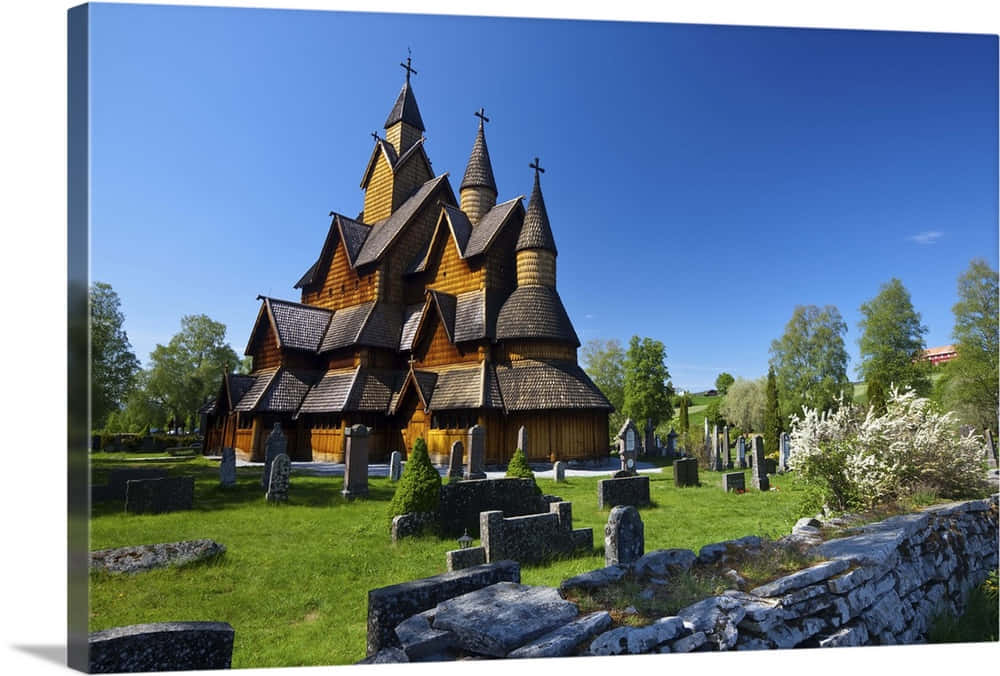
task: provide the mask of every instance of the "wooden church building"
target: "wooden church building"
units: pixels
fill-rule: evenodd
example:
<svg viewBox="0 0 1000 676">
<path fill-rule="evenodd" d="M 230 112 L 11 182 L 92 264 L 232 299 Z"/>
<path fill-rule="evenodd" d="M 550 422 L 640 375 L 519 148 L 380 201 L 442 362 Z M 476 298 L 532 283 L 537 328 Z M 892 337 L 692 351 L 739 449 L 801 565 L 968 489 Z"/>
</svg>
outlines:
<svg viewBox="0 0 1000 676">
<path fill-rule="evenodd" d="M 529 459 L 546 460 L 598 457 L 608 454 L 608 415 L 613 407 L 576 362 L 579 340 L 556 289 L 556 247 L 541 190 L 539 161 L 533 162 L 534 182 L 526 208 L 521 195 L 500 203 L 485 136 L 483 111 L 457 197 L 446 173 L 434 176 L 423 135 L 425 129 L 409 79 L 413 71 L 407 58 L 405 82 L 385 122 L 383 137 L 373 133 L 373 149 L 362 174 L 363 210 L 355 219 L 335 212 L 319 254 L 294 286 L 302 292 L 298 302 L 263 297 L 244 353 L 252 357 L 252 374 L 224 376 L 217 398 L 205 408 L 206 453 L 231 445 L 243 459 L 262 460 L 264 440 L 275 422 L 282 422 L 292 460 L 342 461 L 345 427 L 360 423 L 372 428 L 371 460 L 379 461 L 395 449 L 407 454 L 418 437 L 424 438 L 433 459 L 446 457 L 454 440 L 467 444 L 468 428 L 477 423 L 486 429 L 486 462 L 503 464 L 514 453 L 519 427 L 527 428 Z"/>
</svg>

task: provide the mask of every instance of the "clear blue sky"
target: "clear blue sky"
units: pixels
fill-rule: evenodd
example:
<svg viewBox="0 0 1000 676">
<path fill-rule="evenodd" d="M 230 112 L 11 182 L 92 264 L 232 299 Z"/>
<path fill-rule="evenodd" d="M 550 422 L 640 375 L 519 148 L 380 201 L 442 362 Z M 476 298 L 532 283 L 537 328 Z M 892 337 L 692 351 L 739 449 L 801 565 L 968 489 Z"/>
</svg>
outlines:
<svg viewBox="0 0 1000 676">
<path fill-rule="evenodd" d="M 722 369 L 749 379 L 766 373 L 770 342 L 781 334 L 796 304 L 837 305 L 849 326 L 850 376 L 857 365 L 858 307 L 894 275 L 902 280 L 928 328 L 928 346 L 950 343 L 957 278 L 977 256 L 997 267 L 997 38 L 993 36 L 465 18 L 154 6 L 92 5 L 92 279 L 109 282 L 122 298 L 129 338 L 141 360 L 178 330 L 182 314 L 204 313 L 227 325 L 229 342 L 242 354 L 258 307 L 257 293 L 299 300 L 292 286 L 318 255 L 333 210 L 353 216 L 362 209 L 358 184 L 371 150 L 371 131 L 379 131 L 404 79 L 399 63 L 411 47 L 416 74 L 413 79 L 435 172 L 449 171 L 456 191 L 476 133 L 475 110 L 484 105 L 490 119 L 487 136 L 501 201 L 531 191 L 531 158 L 541 157 L 545 198 L 559 251 L 557 286 L 581 339 L 649 336 L 663 341 L 675 386 L 696 390 L 709 387 Z"/>
</svg>

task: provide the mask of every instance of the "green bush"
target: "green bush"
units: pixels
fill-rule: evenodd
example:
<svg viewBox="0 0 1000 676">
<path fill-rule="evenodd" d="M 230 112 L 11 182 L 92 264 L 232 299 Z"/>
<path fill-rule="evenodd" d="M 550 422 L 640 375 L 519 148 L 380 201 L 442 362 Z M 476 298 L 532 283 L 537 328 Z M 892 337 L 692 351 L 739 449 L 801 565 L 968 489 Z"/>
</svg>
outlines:
<svg viewBox="0 0 1000 676">
<path fill-rule="evenodd" d="M 525 455 L 522 449 L 516 449 L 514 454 L 510 460 L 506 474 L 507 478 L 526 478 L 534 480 L 534 474 L 527 462 Z"/>
<path fill-rule="evenodd" d="M 437 512 L 440 500 L 441 478 L 429 459 L 426 443 L 422 438 L 417 438 L 414 443 L 413 450 L 405 465 L 400 481 L 389 507 L 390 517 L 413 512 Z"/>
</svg>

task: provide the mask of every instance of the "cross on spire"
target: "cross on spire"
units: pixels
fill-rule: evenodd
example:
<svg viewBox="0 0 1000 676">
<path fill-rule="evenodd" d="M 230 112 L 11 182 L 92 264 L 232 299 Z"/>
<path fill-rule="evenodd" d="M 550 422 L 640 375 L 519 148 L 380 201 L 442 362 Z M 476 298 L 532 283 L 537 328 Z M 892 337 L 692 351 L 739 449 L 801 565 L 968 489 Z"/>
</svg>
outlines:
<svg viewBox="0 0 1000 676">
<path fill-rule="evenodd" d="M 417 71 L 411 67 L 411 58 L 408 54 L 408 56 L 405 64 L 401 63 L 400 62 L 400 66 L 404 68 L 406 72 L 406 82 L 409 83 L 411 73 L 413 74 L 417 74 Z M 408 53 L 409 55 L 409 47 L 408 49 Z"/>
<path fill-rule="evenodd" d="M 371 131 L 371 135 L 376 142 L 377 142 L 381 139 L 380 138 L 378 134 L 377 131 L 373 131 L 372 133 Z"/>
<path fill-rule="evenodd" d="M 478 111 L 473 114 L 480 118 L 480 127 L 482 127 L 484 122 L 488 122 L 491 120 L 485 116 L 485 109 L 481 107 Z"/>
<path fill-rule="evenodd" d="M 539 158 L 535 157 L 533 163 L 529 164 L 529 167 L 535 170 L 536 179 L 538 178 L 539 172 L 544 173 L 545 169 L 541 168 L 539 164 Z"/>
</svg>

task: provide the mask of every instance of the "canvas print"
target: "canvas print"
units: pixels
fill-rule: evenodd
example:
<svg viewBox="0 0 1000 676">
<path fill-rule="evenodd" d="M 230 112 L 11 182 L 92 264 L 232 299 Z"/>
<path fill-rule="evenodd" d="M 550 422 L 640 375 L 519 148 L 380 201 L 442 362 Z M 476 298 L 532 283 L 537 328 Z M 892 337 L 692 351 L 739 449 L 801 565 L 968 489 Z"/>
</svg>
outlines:
<svg viewBox="0 0 1000 676">
<path fill-rule="evenodd" d="M 70 10 L 70 239 L 89 259 L 70 261 L 70 398 L 88 406 L 71 410 L 70 664 L 86 672 L 118 672 L 660 654 L 665 669 L 674 653 L 996 641 L 998 541 L 997 36 L 192 7 L 90 4 Z"/>
</svg>

